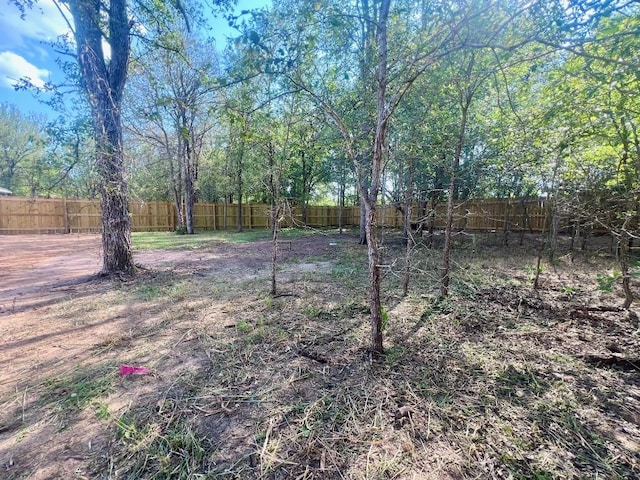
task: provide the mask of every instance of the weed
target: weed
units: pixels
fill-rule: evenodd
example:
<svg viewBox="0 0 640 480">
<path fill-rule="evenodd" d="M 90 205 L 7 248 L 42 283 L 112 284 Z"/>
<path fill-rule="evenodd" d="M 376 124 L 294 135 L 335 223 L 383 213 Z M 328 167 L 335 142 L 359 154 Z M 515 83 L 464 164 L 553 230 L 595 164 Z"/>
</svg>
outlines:
<svg viewBox="0 0 640 480">
<path fill-rule="evenodd" d="M 529 282 L 533 281 L 536 277 L 539 274 L 543 273 L 545 270 L 545 265 L 541 263 L 539 268 L 532 264 L 526 264 L 524 268 L 525 271 L 527 275 Z"/>
<path fill-rule="evenodd" d="M 315 319 L 322 319 L 324 315 L 328 314 L 314 305 L 306 305 L 304 308 L 303 312 L 307 317 Z"/>
<path fill-rule="evenodd" d="M 370 307 L 361 303 L 356 302 L 350 299 L 338 309 L 337 308 L 337 313 L 343 318 L 355 318 L 364 315 L 370 315 Z"/>
<path fill-rule="evenodd" d="M 116 373 L 106 373 L 103 371 L 96 372 L 88 371 L 82 371 L 70 377 L 56 378 L 48 380 L 49 398 L 56 403 L 59 410 L 64 413 L 72 413 L 83 409 L 91 403 L 112 391 L 112 383 Z"/>
<path fill-rule="evenodd" d="M 259 327 L 249 334 L 246 339 L 248 345 L 261 343 L 265 340 L 266 334 L 263 327 Z"/>
<path fill-rule="evenodd" d="M 345 281 L 354 286 L 359 284 L 367 272 L 366 265 L 361 257 L 360 252 L 343 249 L 337 260 L 333 265 L 331 272 L 333 278 Z"/>
<path fill-rule="evenodd" d="M 127 449 L 131 452 L 139 452 L 144 450 L 155 441 L 158 435 L 158 429 L 156 425 L 150 422 L 146 422 L 143 428 L 138 428 L 138 423 L 135 418 L 126 418 L 132 414 L 128 414 L 116 419 L 116 438 L 127 445 Z"/>
<path fill-rule="evenodd" d="M 611 293 L 613 289 L 613 284 L 623 276 L 620 271 L 616 269 L 609 273 L 607 274 L 602 274 L 598 273 L 596 277 L 597 284 L 600 291 L 604 292 Z"/>
<path fill-rule="evenodd" d="M 381 310 L 382 324 L 382 330 L 383 332 L 386 331 L 388 325 L 389 317 L 388 311 L 387 311 L 383 306 Z"/>
<path fill-rule="evenodd" d="M 185 282 L 180 282 L 172 285 L 168 290 L 168 296 L 174 301 L 179 301 L 183 300 L 189 296 L 190 290 L 190 286 Z"/>
<path fill-rule="evenodd" d="M 264 304 L 267 309 L 271 308 L 273 304 L 273 298 L 270 296 L 265 296 L 264 299 Z"/>
<path fill-rule="evenodd" d="M 240 320 L 236 325 L 236 329 L 240 332 L 244 334 L 248 333 L 252 330 L 252 326 L 246 321 L 244 320 Z"/>
<path fill-rule="evenodd" d="M 111 416 L 108 405 L 106 403 L 102 402 L 94 402 L 94 406 L 96 410 L 95 413 L 97 418 L 103 420 L 108 420 Z"/>
<path fill-rule="evenodd" d="M 570 327 L 562 328 L 572 306 L 553 302 L 557 293 L 542 289 L 533 299 L 528 289 L 508 287 L 510 274 L 524 280 L 522 258 L 500 271 L 500 259 L 490 265 L 461 261 L 453 275 L 458 295 L 437 297 L 437 255 L 415 252 L 423 271 L 415 277 L 415 295 L 396 304 L 397 297 L 385 290 L 383 319 L 388 345 L 383 362 L 363 361 L 362 346 L 368 344 L 366 289 L 366 251 L 346 244 L 335 252 L 333 276 L 290 286 L 297 296 L 274 298 L 264 295 L 264 280 L 211 282 L 211 278 L 142 275 L 119 292 L 97 298 L 93 312 L 101 312 L 113 298 L 171 299 L 176 303 L 165 308 L 141 308 L 132 313 L 143 322 L 158 314 L 163 321 L 145 329 L 144 342 L 129 333 L 127 357 L 143 358 L 160 371 L 160 375 L 116 382 L 107 365 L 118 352 L 90 358 L 104 367 L 54 379 L 44 386 L 43 410 L 67 422 L 78 417 L 114 427 L 100 432 L 109 438 L 109 450 L 95 451 L 95 474 L 134 479 L 262 478 L 443 478 L 448 470 L 455 478 L 637 478 L 638 453 L 618 438 L 637 444 L 637 431 L 622 429 L 621 410 L 632 419 L 639 402 L 629 391 L 633 377 L 612 369 L 586 367 L 579 356 L 584 350 L 579 333 L 595 338 L 604 326 L 576 318 Z M 76 299 L 51 308 L 69 323 L 83 320 L 84 303 Z M 25 433 L 15 431 L 12 440 L 27 439 L 18 446 L 26 451 L 39 427 L 28 418 L 34 414 L 26 399 Z M 110 405 L 111 382 L 125 389 L 135 407 L 119 415 L 122 404 Z M 171 241 L 220 240 L 201 234 L 181 237 L 169 235 Z M 614 312 L 604 327 L 627 328 L 614 320 Z M 82 408 L 90 415 L 66 415 Z M 637 337 L 628 336 L 629 348 L 636 345 Z M 385 289 L 394 281 L 391 274 L 385 280 Z M 565 287 L 564 294 L 573 295 L 578 291 Z M 592 280 L 592 272 L 577 272 Z"/>
<path fill-rule="evenodd" d="M 391 364 L 395 364 L 401 362 L 405 356 L 406 352 L 404 348 L 398 345 L 393 346 L 385 350 L 385 358 L 387 362 Z"/>
<path fill-rule="evenodd" d="M 576 288 L 572 286 L 568 286 L 566 285 L 561 288 L 561 290 L 562 294 L 568 297 L 570 297 L 574 296 L 579 293 L 579 289 Z"/>
<path fill-rule="evenodd" d="M 430 395 L 430 399 L 440 408 L 445 408 L 449 407 L 453 403 L 453 399 L 450 393 L 445 391 L 435 391 Z"/>
<path fill-rule="evenodd" d="M 520 398 L 526 394 L 538 394 L 548 389 L 549 385 L 546 381 L 527 368 L 519 369 L 509 364 L 507 368 L 497 374 L 498 391 L 503 395 L 510 397 L 513 395 Z"/>
<path fill-rule="evenodd" d="M 169 300 L 173 302 L 178 302 L 183 300 L 194 294 L 192 291 L 192 287 L 186 282 L 179 282 L 170 284 L 164 283 L 149 282 L 141 281 L 133 290 L 134 297 L 148 302 L 160 299 Z"/>
<path fill-rule="evenodd" d="M 350 277 L 361 273 L 358 269 L 352 265 L 344 264 L 337 264 L 333 266 L 331 273 L 336 278 Z"/>
<path fill-rule="evenodd" d="M 443 297 L 439 296 L 434 298 L 432 302 L 426 310 L 422 313 L 421 317 L 421 321 L 427 321 L 431 316 L 440 314 L 441 315 L 449 315 L 455 312 L 457 307 L 455 300 L 449 297 Z"/>
<path fill-rule="evenodd" d="M 151 301 L 164 295 L 163 289 L 159 285 L 147 283 L 144 283 L 135 288 L 134 293 L 136 297 L 146 301 Z"/>
</svg>

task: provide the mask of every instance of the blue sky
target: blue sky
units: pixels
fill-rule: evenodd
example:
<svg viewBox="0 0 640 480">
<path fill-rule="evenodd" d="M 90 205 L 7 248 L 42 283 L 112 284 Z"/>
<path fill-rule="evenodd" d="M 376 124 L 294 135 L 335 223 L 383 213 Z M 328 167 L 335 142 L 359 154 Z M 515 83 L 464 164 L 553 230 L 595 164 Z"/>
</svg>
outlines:
<svg viewBox="0 0 640 480">
<path fill-rule="evenodd" d="M 0 0 L 6 5 L 0 9 L 0 102 L 7 102 L 17 106 L 25 113 L 34 112 L 55 116 L 51 109 L 37 100 L 31 92 L 14 90 L 13 86 L 21 77 L 29 77 L 34 85 L 41 86 L 46 82 L 60 83 L 65 79 L 54 61 L 59 56 L 47 42 L 54 41 L 58 36 L 67 33 L 69 29 L 63 17 L 52 0 L 39 0 L 36 8 L 27 12 L 25 21 L 21 19 L 19 10 L 8 0 Z M 225 36 L 233 34 L 224 20 L 220 19 L 214 22 L 214 29 L 219 46 L 223 47 Z M 270 0 L 239 0 L 236 11 L 262 7 L 270 3 Z"/>
<path fill-rule="evenodd" d="M 0 102 L 8 102 L 17 106 L 26 113 L 47 110 L 34 99 L 31 92 L 14 92 L 13 84 L 21 77 L 29 77 L 35 85 L 40 86 L 49 80 L 61 82 L 63 78 L 54 61 L 57 55 L 47 43 L 54 40 L 60 35 L 68 31 L 67 25 L 51 0 L 41 0 L 36 9 L 28 12 L 25 20 L 21 20 L 19 10 L 13 5 L 4 0 L 5 7 L 0 10 Z"/>
</svg>

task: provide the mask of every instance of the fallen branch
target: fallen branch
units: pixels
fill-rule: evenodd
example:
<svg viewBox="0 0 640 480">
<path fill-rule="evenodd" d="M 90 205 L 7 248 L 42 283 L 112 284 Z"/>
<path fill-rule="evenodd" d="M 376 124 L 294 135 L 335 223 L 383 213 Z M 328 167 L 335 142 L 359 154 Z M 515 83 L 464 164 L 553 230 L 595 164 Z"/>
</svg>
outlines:
<svg viewBox="0 0 640 480">
<path fill-rule="evenodd" d="M 622 313 L 628 311 L 622 307 L 610 306 L 579 306 L 571 310 L 570 315 L 571 318 L 576 318 L 599 319 L 600 317 L 593 314 L 598 313 L 604 313 L 608 312 L 615 313 Z"/>
<path fill-rule="evenodd" d="M 578 306 L 573 309 L 573 312 L 582 312 L 586 313 L 591 312 L 622 312 L 626 311 L 624 308 L 615 306 Z"/>
<path fill-rule="evenodd" d="M 587 363 L 597 367 L 614 366 L 629 371 L 640 371 L 640 357 L 625 357 L 617 355 L 607 355 L 587 354 L 578 356 L 580 358 Z"/>
<path fill-rule="evenodd" d="M 328 363 L 328 361 L 324 358 L 316 354 L 302 349 L 298 349 L 297 354 L 306 358 L 310 359 L 319 363 L 324 364 Z"/>
</svg>

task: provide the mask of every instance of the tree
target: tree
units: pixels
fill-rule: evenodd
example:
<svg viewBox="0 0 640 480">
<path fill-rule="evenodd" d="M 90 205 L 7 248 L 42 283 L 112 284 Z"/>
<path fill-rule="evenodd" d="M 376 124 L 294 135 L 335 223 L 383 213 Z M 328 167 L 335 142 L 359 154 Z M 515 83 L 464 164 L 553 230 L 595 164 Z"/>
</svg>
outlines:
<svg viewBox="0 0 640 480">
<path fill-rule="evenodd" d="M 264 48 L 264 57 L 269 71 L 286 75 L 293 87 L 303 90 L 325 111 L 342 135 L 345 153 L 352 163 L 356 176 L 361 203 L 364 207 L 363 223 L 368 247 L 369 271 L 369 302 L 371 313 L 371 350 L 375 353 L 383 353 L 382 330 L 381 281 L 377 231 L 377 210 L 387 149 L 387 135 L 392 116 L 415 81 L 447 53 L 458 48 L 461 41 L 455 34 L 469 17 L 487 15 L 486 5 L 468 11 L 461 5 L 432 9 L 424 4 L 419 8 L 411 2 L 399 2 L 393 12 L 391 0 L 372 3 L 363 0 L 349 5 L 326 2 L 321 9 L 313 2 L 283 6 L 288 16 L 294 11 L 301 20 L 292 32 L 278 30 L 281 41 L 276 49 Z M 417 15 L 405 15 L 406 10 L 414 11 Z"/>
<path fill-rule="evenodd" d="M 346 154 L 351 161 L 356 174 L 359 195 L 364 209 L 364 229 L 368 252 L 369 274 L 369 298 L 371 334 L 371 353 L 380 354 L 384 353 L 383 342 L 381 291 L 381 278 L 377 232 L 377 206 L 380 190 L 383 165 L 383 157 L 386 150 L 386 139 L 390 118 L 399 100 L 390 97 L 387 90 L 389 82 L 388 69 L 388 31 L 391 0 L 382 0 L 379 5 L 369 7 L 369 1 L 365 0 L 357 6 L 365 10 L 354 17 L 365 24 L 371 35 L 365 34 L 363 43 L 357 53 L 358 65 L 365 65 L 365 74 L 361 79 L 364 89 L 374 93 L 375 105 L 373 112 L 373 124 L 367 125 L 366 117 L 353 118 L 345 114 L 345 110 L 341 110 L 345 105 L 331 99 L 336 94 L 335 87 L 339 84 L 335 74 L 341 74 L 331 65 L 320 66 L 321 78 L 309 78 L 305 73 L 305 69 L 300 67 L 287 75 L 291 83 L 309 94 L 327 114 L 342 134 Z M 339 8 L 332 6 L 336 10 L 331 10 L 325 18 L 329 35 L 336 33 L 336 24 L 346 28 L 345 20 L 349 17 L 341 12 Z M 371 143 L 368 143 L 369 155 L 361 155 L 357 143 L 362 137 L 353 133 L 364 130 L 367 137 L 371 134 Z M 335 44 L 321 44 L 321 48 L 336 49 Z M 368 61 L 377 55 L 377 63 Z M 344 57 L 340 56 L 338 63 L 344 62 Z M 351 125 L 351 120 L 355 120 L 355 130 Z M 315 38 L 315 33 L 309 32 L 311 38 Z"/>
<path fill-rule="evenodd" d="M 621 58 L 626 62 L 638 62 L 637 50 L 639 45 L 636 37 L 626 36 L 627 31 L 637 31 L 640 24 L 640 15 L 615 15 L 600 22 L 592 33 L 599 42 L 582 46 L 580 51 L 568 57 L 565 62 L 551 73 L 551 79 L 562 82 L 555 92 L 549 88 L 548 95 L 561 95 L 564 105 L 576 105 L 575 113 L 570 116 L 567 108 L 554 112 L 553 120 L 565 126 L 569 131 L 564 140 L 561 160 L 562 166 L 558 174 L 562 187 L 558 196 L 568 215 L 590 219 L 597 227 L 606 229 L 616 240 L 623 289 L 625 296 L 623 307 L 629 308 L 635 298 L 630 284 L 632 259 L 630 248 L 634 240 L 640 237 L 640 106 L 636 92 L 640 86 L 636 67 L 619 63 Z"/>
<path fill-rule="evenodd" d="M 286 177 L 288 181 L 284 188 L 288 197 L 301 207 L 302 213 L 301 221 L 304 225 L 308 223 L 308 210 L 312 195 L 317 186 L 328 179 L 328 163 L 326 159 L 326 137 L 327 129 L 322 118 L 318 118 L 316 109 L 307 105 L 302 101 L 296 98 L 297 110 L 296 115 L 298 119 L 292 127 L 291 137 L 291 161 L 288 166 Z"/>
<path fill-rule="evenodd" d="M 184 224 L 180 221 L 178 227 L 184 226 L 186 233 L 194 234 L 194 211 L 201 154 L 206 136 L 214 126 L 212 119 L 215 103 L 215 85 L 212 78 L 216 68 L 216 60 L 199 40 L 184 27 L 173 33 L 174 49 L 158 49 L 139 59 L 136 66 L 139 73 L 130 104 L 134 109 L 133 117 L 129 123 L 129 128 L 140 138 L 162 147 L 170 172 L 170 180 L 179 220 L 182 219 L 182 207 L 184 207 Z"/>
<path fill-rule="evenodd" d="M 68 2 L 56 2 L 59 12 L 69 12 L 73 21 L 73 31 L 76 47 L 76 59 L 79 69 L 81 83 L 91 110 L 96 150 L 96 165 L 100 180 L 99 188 L 101 197 L 102 219 L 103 275 L 118 273 L 132 273 L 135 269 L 130 243 L 130 221 L 128 211 L 127 185 L 124 173 L 124 154 L 122 140 L 121 114 L 122 100 L 130 54 L 130 32 L 133 24 L 128 17 L 127 0 L 113 0 L 107 3 L 89 0 L 68 0 Z M 25 7 L 34 7 L 36 0 L 14 0 L 24 14 Z M 109 45 L 109 55 L 105 54 L 103 44 Z"/>
<path fill-rule="evenodd" d="M 128 210 L 128 191 L 125 173 L 125 163 L 121 117 L 123 96 L 128 74 L 128 68 L 131 51 L 131 33 L 134 22 L 129 16 L 127 0 L 113 0 L 106 2 L 91 0 L 69 0 L 65 2 L 55 0 L 59 11 L 64 15 L 67 11 L 72 18 L 67 20 L 75 39 L 75 56 L 79 69 L 80 82 L 90 108 L 96 152 L 96 167 L 98 172 L 102 214 L 103 275 L 134 272 L 135 268 L 130 241 L 131 226 Z M 166 10 L 146 7 L 142 10 L 156 21 L 165 14 Z M 32 8 L 38 0 L 13 0 L 23 13 L 26 7 Z M 177 10 L 184 13 L 184 8 L 179 0 Z M 106 44 L 110 49 L 105 51 Z"/>
<path fill-rule="evenodd" d="M 48 146 L 45 155 L 45 168 L 49 173 L 46 177 L 46 184 L 44 188 L 45 194 L 60 195 L 67 197 L 94 198 L 98 195 L 98 180 L 94 170 L 95 148 L 92 136 L 91 119 L 81 116 L 69 119 L 62 115 L 47 125 Z"/>
<path fill-rule="evenodd" d="M 124 152 L 122 138 L 121 111 L 130 53 L 130 32 L 132 24 L 128 17 L 126 0 L 112 0 L 107 4 L 90 0 L 69 0 L 68 5 L 74 22 L 77 57 L 82 83 L 91 109 L 96 147 L 96 165 L 99 173 L 102 219 L 103 274 L 132 273 L 135 269 L 130 241 L 131 226 L 128 209 L 127 183 L 125 177 Z M 110 45 L 110 59 L 106 56 L 103 47 L 103 39 Z"/>
<path fill-rule="evenodd" d="M 256 90 L 252 89 L 252 83 L 247 80 L 236 85 L 232 85 L 224 89 L 225 100 L 221 116 L 227 127 L 227 134 L 225 154 L 226 158 L 225 167 L 229 182 L 227 186 L 227 194 L 225 200 L 231 203 L 234 198 L 237 206 L 236 227 L 237 232 L 243 232 L 243 202 L 248 189 L 246 185 L 252 183 L 249 179 L 254 176 L 251 168 L 252 152 L 252 147 L 255 143 L 255 138 L 258 128 L 254 123 L 258 108 L 256 96 Z"/>
<path fill-rule="evenodd" d="M 454 205 L 458 198 L 458 192 L 459 170 L 467 140 L 472 104 L 481 86 L 491 74 L 491 67 L 487 65 L 487 59 L 482 57 L 484 52 L 477 50 L 463 50 L 450 56 L 454 63 L 452 75 L 456 100 L 456 104 L 459 109 L 459 115 L 458 130 L 455 136 L 455 146 L 451 155 L 450 178 L 447 201 L 447 209 L 445 225 L 445 239 L 441 283 L 441 294 L 445 297 L 449 293 L 451 249 L 453 237 L 453 227 Z M 475 25 L 469 25 L 470 30 L 474 29 Z"/>
<path fill-rule="evenodd" d="M 6 103 L 0 103 L 0 186 L 12 190 L 15 194 L 19 194 L 35 196 L 39 191 L 38 185 L 41 178 L 38 173 L 43 161 L 45 152 L 46 138 L 43 132 L 45 128 L 45 119 L 34 115 L 24 115 L 13 105 Z"/>
</svg>

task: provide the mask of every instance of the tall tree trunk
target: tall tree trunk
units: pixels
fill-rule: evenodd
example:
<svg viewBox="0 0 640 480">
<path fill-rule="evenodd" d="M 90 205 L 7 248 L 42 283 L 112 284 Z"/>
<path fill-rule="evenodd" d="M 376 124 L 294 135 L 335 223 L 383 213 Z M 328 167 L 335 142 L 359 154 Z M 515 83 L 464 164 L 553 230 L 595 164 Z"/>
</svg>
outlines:
<svg viewBox="0 0 640 480">
<path fill-rule="evenodd" d="M 271 211 L 272 220 L 272 258 L 271 281 L 271 286 L 270 293 L 272 297 L 275 297 L 277 293 L 277 271 L 278 249 L 279 219 L 280 221 L 280 205 L 274 205 Z"/>
<path fill-rule="evenodd" d="M 367 245 L 367 236 L 366 227 L 367 217 L 366 202 L 361 193 L 360 206 L 360 211 L 359 234 L 359 245 Z"/>
<path fill-rule="evenodd" d="M 180 233 L 184 233 L 185 226 L 184 215 L 182 205 L 182 174 L 179 169 L 174 176 L 174 164 L 173 160 L 169 160 L 170 170 L 170 174 L 172 178 L 172 189 L 178 224 L 176 230 Z"/>
<path fill-rule="evenodd" d="M 379 253 L 377 235 L 376 207 L 381 180 L 383 159 L 386 143 L 386 137 L 389 119 L 386 105 L 387 73 L 387 57 L 388 53 L 387 36 L 387 25 L 391 0 L 381 0 L 378 27 L 378 66 L 377 115 L 371 170 L 371 185 L 368 192 L 361 187 L 361 196 L 365 199 L 366 215 L 366 224 L 365 228 L 368 248 L 370 291 L 369 299 L 371 315 L 371 351 L 375 354 L 383 354 L 382 312 L 380 291 L 381 285 L 381 279 L 379 263 Z"/>
<path fill-rule="evenodd" d="M 108 23 L 111 57 L 107 66 L 102 49 L 103 34 L 100 23 L 105 20 L 101 17 L 100 2 L 88 0 L 69 0 L 69 7 L 74 20 L 78 62 L 83 85 L 91 108 L 96 146 L 97 165 L 100 177 L 100 190 L 102 213 L 102 235 L 103 263 L 102 274 L 132 273 L 135 269 L 131 247 L 131 226 L 129 214 L 127 185 L 124 174 L 124 158 L 122 140 L 121 111 L 122 97 L 127 75 L 127 70 L 130 52 L 130 25 L 127 15 L 126 0 L 111 0 L 108 6 Z"/>
<path fill-rule="evenodd" d="M 270 211 L 272 216 L 271 221 L 271 228 L 274 240 L 274 249 L 277 245 L 277 226 L 275 220 L 274 213 L 276 210 L 276 197 L 277 193 L 275 187 L 275 177 L 274 173 L 275 163 L 275 149 L 272 142 L 270 140 L 267 145 L 269 160 L 269 180 L 270 202 Z M 275 258 L 275 251 L 274 253 L 274 260 Z M 274 277 L 275 279 L 275 272 Z"/>
<path fill-rule="evenodd" d="M 243 204 L 242 206 L 243 198 L 243 186 L 242 165 L 242 161 L 240 158 L 237 163 L 236 187 L 237 207 L 237 218 L 236 220 L 237 224 L 236 229 L 238 233 L 243 232 Z"/>
<path fill-rule="evenodd" d="M 502 242 L 505 247 L 509 245 L 509 240 L 511 229 L 511 196 L 509 195 L 506 200 L 507 200 L 504 205 L 505 209 L 503 227 L 503 242 Z"/>
<path fill-rule="evenodd" d="M 577 245 L 582 234 L 581 229 L 581 225 L 582 223 L 580 214 L 577 219 L 572 222 L 573 226 L 573 229 L 570 246 L 571 258 L 572 264 L 574 261 L 576 256 L 577 250 Z"/>
<path fill-rule="evenodd" d="M 519 241 L 519 245 L 522 246 L 524 242 L 524 237 L 527 229 L 530 229 L 529 208 L 528 209 L 529 192 L 525 196 L 520 199 L 520 201 L 523 211 L 522 209 L 521 221 L 522 223 L 520 231 Z"/>
<path fill-rule="evenodd" d="M 164 146 L 168 161 L 169 169 L 169 174 L 171 178 L 171 188 L 176 212 L 177 222 L 176 231 L 179 233 L 184 233 L 184 218 L 182 206 L 182 172 L 179 164 L 176 169 L 174 156 L 175 152 L 172 151 L 170 144 L 169 137 L 165 129 L 162 127 L 162 132 L 164 140 Z"/>
<path fill-rule="evenodd" d="M 560 216 L 557 201 L 558 203 L 558 199 L 554 194 L 551 198 L 550 206 L 551 212 L 551 222 L 549 235 L 549 248 L 548 255 L 549 263 L 552 264 L 555 262 L 555 258 L 558 250 L 558 240 L 560 221 Z"/>
<path fill-rule="evenodd" d="M 180 110 L 178 118 L 178 125 L 179 135 L 178 139 L 179 153 L 184 185 L 184 210 L 186 233 L 191 235 L 195 233 L 195 222 L 194 218 L 195 210 L 195 182 L 197 178 L 197 153 L 194 145 L 195 137 L 191 122 L 187 118 L 186 102 L 185 104 L 180 105 Z"/>
<path fill-rule="evenodd" d="M 116 273 L 133 273 L 135 269 L 131 247 L 131 226 L 128 208 L 128 202 L 127 185 L 124 179 L 121 141 L 114 140 L 114 137 L 121 136 L 121 132 L 114 130 L 120 126 L 115 121 L 116 125 L 105 126 L 110 132 L 101 141 L 105 142 L 102 147 L 98 145 L 98 163 L 101 176 L 100 190 L 102 215 L 102 237 L 103 263 L 102 274 L 108 275 Z M 120 145 L 109 152 L 111 141 Z M 113 123 L 109 121 L 105 123 Z"/>
<path fill-rule="evenodd" d="M 228 200 L 228 196 L 226 194 L 224 198 L 223 209 L 223 227 L 224 231 L 227 231 L 228 227 L 228 219 L 227 217 L 228 203 L 233 203 Z"/>
<path fill-rule="evenodd" d="M 365 227 L 367 238 L 369 273 L 369 283 L 370 287 L 369 294 L 370 318 L 371 330 L 371 349 L 372 353 L 379 354 L 383 353 L 382 313 L 380 292 L 381 282 L 377 233 L 376 208 L 375 202 L 366 201 L 366 218 Z"/>
<path fill-rule="evenodd" d="M 182 196 L 179 190 L 173 188 L 174 199 L 174 203 L 176 211 L 177 221 L 176 231 L 181 234 L 185 232 L 185 227 L 183 210 L 182 205 Z"/>
<path fill-rule="evenodd" d="M 361 9 L 362 13 L 360 38 L 361 42 L 363 55 L 360 60 L 360 78 L 362 79 L 361 104 L 363 118 L 368 119 L 368 108 L 373 97 L 373 90 L 369 88 L 370 70 L 373 63 L 374 49 L 376 30 L 376 10 L 375 1 L 371 6 L 369 0 L 361 0 Z M 369 177 L 371 170 L 367 171 L 366 165 L 371 166 L 363 156 L 354 166 L 358 179 L 358 188 L 360 192 L 360 211 L 359 234 L 359 244 L 363 245 L 367 245 L 367 221 L 368 215 L 365 196 L 367 196 L 371 186 L 371 180 Z M 367 132 L 370 127 L 365 120 L 362 126 L 362 131 Z M 381 11 L 385 6 L 381 5 Z"/>
<path fill-rule="evenodd" d="M 243 231 L 243 208 L 242 204 L 243 200 L 243 161 L 245 144 L 244 146 L 244 137 L 245 133 L 243 129 L 241 134 L 240 147 L 239 146 L 238 158 L 236 164 L 236 185 L 237 207 L 237 232 L 239 233 Z"/>
<path fill-rule="evenodd" d="M 185 208 L 186 230 L 186 234 L 194 234 L 195 232 L 194 216 L 195 204 L 195 192 L 192 174 L 191 170 L 187 170 L 185 177 Z"/>
<path fill-rule="evenodd" d="M 308 222 L 308 208 L 309 204 L 308 200 L 310 193 L 310 178 L 311 172 L 309 167 L 307 164 L 307 160 L 306 155 L 304 150 L 300 151 L 301 157 L 302 170 L 301 189 L 301 201 L 302 215 L 301 222 L 306 226 Z"/>
<path fill-rule="evenodd" d="M 540 275 L 542 272 L 542 259 L 543 255 L 548 243 L 549 237 L 547 230 L 548 222 L 549 224 L 550 208 L 544 204 L 544 215 L 541 235 L 542 239 L 539 249 L 536 263 L 535 274 L 533 282 L 533 289 L 536 290 L 539 288 L 540 280 Z"/>
<path fill-rule="evenodd" d="M 549 263 L 553 264 L 555 260 L 555 256 L 557 252 L 560 215 L 559 216 L 558 194 L 556 189 L 558 174 L 560 166 L 560 156 L 558 156 L 552 171 L 552 175 L 550 189 L 550 193 L 548 196 L 547 204 L 548 212 L 544 212 L 549 215 L 549 230 L 547 242 Z"/>
<path fill-rule="evenodd" d="M 236 231 L 239 233 L 243 232 L 243 206 L 242 202 L 243 202 L 241 187 L 241 181 L 240 178 L 238 183 L 239 187 L 237 195 L 237 226 Z"/>
</svg>

